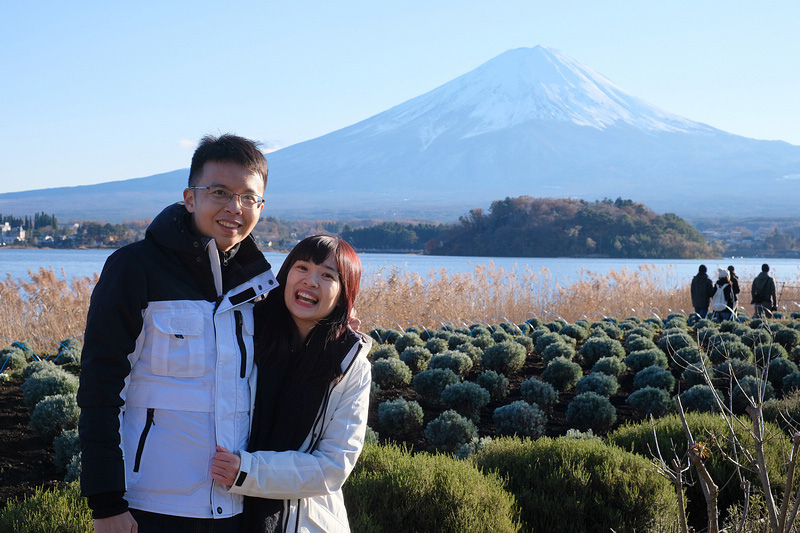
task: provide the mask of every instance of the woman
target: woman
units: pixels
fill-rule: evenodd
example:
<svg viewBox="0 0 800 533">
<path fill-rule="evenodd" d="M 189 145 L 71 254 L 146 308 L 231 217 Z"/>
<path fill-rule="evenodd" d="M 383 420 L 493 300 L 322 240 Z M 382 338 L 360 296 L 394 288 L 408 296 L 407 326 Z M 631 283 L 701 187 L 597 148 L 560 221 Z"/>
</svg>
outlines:
<svg viewBox="0 0 800 533">
<path fill-rule="evenodd" d="M 731 310 L 734 309 L 734 296 L 729 277 L 729 270 L 722 269 L 718 269 L 717 274 L 718 279 L 715 284 L 711 307 L 714 312 L 714 321 L 720 322 L 732 319 L 732 314 Z"/>
<path fill-rule="evenodd" d="M 302 240 L 287 256 L 277 276 L 279 284 L 255 310 L 257 367 L 249 449 L 233 453 L 219 446 L 212 463 L 212 478 L 230 487 L 230 492 L 245 495 L 245 532 L 295 531 L 349 531 L 341 488 L 354 466 L 363 446 L 367 422 L 371 367 L 366 358 L 372 341 L 347 327 L 359 287 L 361 270 L 360 260 L 349 244 L 332 236 L 314 236 Z"/>
<path fill-rule="evenodd" d="M 733 309 L 735 310 L 738 305 L 738 295 L 740 292 L 740 287 L 738 275 L 735 273 L 735 269 L 733 265 L 729 265 L 727 268 L 733 292 L 733 296 L 734 304 Z"/>
</svg>

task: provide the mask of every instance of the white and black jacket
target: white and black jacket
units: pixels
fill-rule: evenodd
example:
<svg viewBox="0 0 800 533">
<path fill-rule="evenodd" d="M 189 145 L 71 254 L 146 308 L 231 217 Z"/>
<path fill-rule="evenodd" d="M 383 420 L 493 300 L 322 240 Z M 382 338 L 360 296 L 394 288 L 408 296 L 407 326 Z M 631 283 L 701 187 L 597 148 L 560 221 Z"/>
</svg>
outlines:
<svg viewBox="0 0 800 533">
<path fill-rule="evenodd" d="M 371 364 L 367 358 L 372 341 L 368 336 L 359 334 L 360 339 L 345 357 L 342 363 L 343 377 L 339 380 L 331 383 L 316 420 L 299 451 L 266 451 L 246 452 L 244 446 L 240 448 L 241 465 L 235 484 L 229 491 L 233 494 L 284 500 L 283 532 L 348 532 L 349 526 L 341 488 L 354 467 L 363 447 L 367 424 L 371 378 Z M 256 381 L 255 371 L 250 378 L 254 389 Z"/>
<path fill-rule="evenodd" d="M 144 240 L 119 249 L 108 258 L 91 298 L 84 343 L 78 403 L 81 409 L 79 428 L 82 452 L 81 488 L 97 518 L 116 515 L 126 509 L 121 493 L 131 508 L 169 515 L 205 518 L 226 518 L 242 512 L 242 498 L 215 484 L 210 476 L 210 462 L 218 444 L 235 450 L 247 445 L 251 399 L 249 378 L 253 368 L 253 302 L 277 285 L 269 265 L 250 236 L 243 240 L 230 258 L 223 256 L 222 263 L 214 241 L 197 237 L 189 229 L 192 220 L 182 203 L 166 208 L 151 224 Z"/>
</svg>

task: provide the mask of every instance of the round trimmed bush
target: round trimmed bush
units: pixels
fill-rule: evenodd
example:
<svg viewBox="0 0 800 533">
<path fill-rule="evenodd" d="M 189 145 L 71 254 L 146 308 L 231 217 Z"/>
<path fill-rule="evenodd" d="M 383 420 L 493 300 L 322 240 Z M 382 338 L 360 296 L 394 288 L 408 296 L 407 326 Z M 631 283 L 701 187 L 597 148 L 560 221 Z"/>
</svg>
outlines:
<svg viewBox="0 0 800 533">
<path fill-rule="evenodd" d="M 64 340 L 60 343 L 54 362 L 56 364 L 62 364 L 70 362 L 80 363 L 82 350 L 82 344 L 78 339 L 71 338 Z"/>
<path fill-rule="evenodd" d="M 684 388 L 689 388 L 695 385 L 707 383 L 703 374 L 703 366 L 699 363 L 693 363 L 686 366 L 681 375 L 681 378 Z M 715 377 L 715 373 L 709 362 L 704 366 L 710 374 L 710 378 Z"/>
<path fill-rule="evenodd" d="M 723 341 L 712 345 L 707 352 L 709 357 L 713 364 L 717 364 L 730 359 L 735 359 L 745 361 L 753 361 L 753 353 L 746 345 L 738 341 Z"/>
<path fill-rule="evenodd" d="M 506 331 L 502 329 L 497 329 L 491 334 L 491 338 L 497 343 L 509 342 L 513 340 L 514 336 L 510 334 Z"/>
<path fill-rule="evenodd" d="M 394 345 L 390 344 L 373 344 L 370 353 L 370 357 L 374 362 L 385 359 L 398 359 L 399 355 L 398 351 Z"/>
<path fill-rule="evenodd" d="M 600 372 L 593 372 L 581 378 L 575 385 L 575 393 L 580 394 L 587 392 L 594 392 L 603 396 L 609 397 L 617 392 L 619 388 L 619 384 L 616 377 Z"/>
<path fill-rule="evenodd" d="M 617 357 L 621 359 L 625 356 L 625 351 L 620 342 L 616 340 L 608 338 L 593 337 L 586 340 L 580 349 L 579 352 L 584 365 L 590 367 L 601 358 L 606 357 Z"/>
<path fill-rule="evenodd" d="M 442 391 L 449 385 L 459 382 L 460 378 L 450 369 L 428 369 L 414 376 L 411 383 L 414 390 L 423 398 L 430 402 L 435 403 L 439 402 Z"/>
<path fill-rule="evenodd" d="M 768 380 L 765 384 L 760 384 L 758 379 L 753 376 L 744 376 L 734 386 L 731 398 L 734 410 L 734 412 L 740 413 L 744 413 L 747 406 L 753 401 L 759 402 L 759 390 L 762 395 L 761 401 L 766 402 L 774 397 L 774 388 Z"/>
<path fill-rule="evenodd" d="M 470 344 L 484 351 L 489 347 L 497 343 L 487 334 L 485 335 L 480 335 L 475 337 L 470 340 Z"/>
<path fill-rule="evenodd" d="M 623 336 L 622 330 L 614 323 L 605 319 L 600 322 L 593 324 L 591 328 L 592 332 L 590 335 L 596 332 L 602 332 L 606 336 L 614 340 L 621 340 Z"/>
<path fill-rule="evenodd" d="M 693 386 L 684 392 L 680 394 L 681 403 L 685 412 L 695 411 L 698 412 L 716 412 L 718 407 L 712 390 L 708 385 L 699 384 Z M 717 394 L 722 397 L 721 391 L 717 391 Z"/>
<path fill-rule="evenodd" d="M 598 360 L 591 369 L 591 372 L 601 372 L 616 377 L 623 373 L 627 368 L 624 362 L 620 359 L 616 357 L 603 357 Z"/>
<path fill-rule="evenodd" d="M 76 395 L 78 388 L 78 379 L 77 377 L 62 370 L 54 365 L 51 365 L 52 368 L 44 367 L 27 378 L 22 385 L 23 399 L 25 404 L 29 409 L 33 409 L 44 397 L 58 395 Z"/>
<path fill-rule="evenodd" d="M 756 367 L 751 363 L 737 359 L 733 359 L 721 363 L 714 368 L 714 378 L 726 381 L 726 382 L 733 376 L 740 379 L 746 376 L 756 376 L 757 372 Z"/>
<path fill-rule="evenodd" d="M 687 332 L 681 329 L 669 329 L 664 332 L 662 337 L 657 344 L 658 348 L 663 352 L 669 355 L 671 355 L 682 348 L 689 346 L 695 346 L 694 342 Z"/>
<path fill-rule="evenodd" d="M 769 363 L 768 372 L 768 380 L 772 383 L 773 387 L 782 389 L 783 382 L 783 378 L 799 370 L 796 364 L 786 358 L 779 357 L 779 358 L 774 359 Z"/>
<path fill-rule="evenodd" d="M 751 321 L 751 327 L 752 329 L 741 336 L 742 342 L 750 348 L 752 349 L 761 344 L 768 344 L 772 342 L 772 337 L 767 329 L 763 329 L 752 325 L 755 321 Z"/>
<path fill-rule="evenodd" d="M 441 394 L 441 402 L 447 408 L 452 409 L 476 422 L 480 420 L 480 410 L 490 403 L 490 396 L 489 392 L 476 383 L 466 381 L 453 384 L 446 387 Z"/>
<path fill-rule="evenodd" d="M 656 348 L 657 349 L 644 350 L 633 352 L 623 359 L 625 363 L 634 373 L 650 366 L 656 365 L 666 369 L 668 366 L 667 356 L 660 349 Z"/>
<path fill-rule="evenodd" d="M 448 339 L 448 348 L 451 350 L 455 349 L 458 345 L 469 342 L 472 338 L 470 336 L 462 333 L 453 333 Z"/>
<path fill-rule="evenodd" d="M 396 341 L 394 345 L 395 348 L 398 353 L 401 353 L 407 349 L 413 347 L 423 347 L 425 343 L 419 335 L 418 333 L 412 332 L 407 332 L 399 337 Z"/>
<path fill-rule="evenodd" d="M 675 385 L 675 379 L 670 371 L 659 366 L 654 365 L 643 369 L 636 373 L 633 380 L 633 388 L 637 390 L 648 386 L 657 388 L 661 388 L 671 393 Z"/>
<path fill-rule="evenodd" d="M 535 440 L 505 437 L 493 440 L 476 453 L 472 458 L 485 473 L 496 472 L 506 480 L 506 488 L 516 496 L 527 531 L 557 531 L 567 533 L 581 533 L 589 531 L 655 531 L 658 524 L 674 524 L 677 511 L 676 495 L 670 484 L 651 467 L 649 459 L 641 457 L 614 446 L 609 446 L 599 439 L 541 438 Z"/>
<path fill-rule="evenodd" d="M 80 444 L 77 427 L 63 430 L 59 435 L 55 437 L 53 442 L 54 454 L 53 464 L 61 471 L 66 471 L 73 457 L 81 452 Z"/>
<path fill-rule="evenodd" d="M 448 368 L 458 375 L 462 376 L 468 373 L 471 369 L 473 365 L 472 359 L 465 354 L 457 351 L 445 351 L 432 356 L 428 366 L 431 369 L 437 369 Z"/>
<path fill-rule="evenodd" d="M 672 401 L 670 395 L 665 389 L 661 388 L 646 386 L 630 394 L 626 401 L 637 413 L 640 416 L 652 415 L 658 417 L 663 415 L 671 410 L 672 406 Z"/>
<path fill-rule="evenodd" d="M 482 360 L 483 350 L 469 342 L 467 342 L 457 346 L 454 350 L 463 353 L 469 357 L 474 364 L 480 364 L 481 360 Z"/>
<path fill-rule="evenodd" d="M 455 452 L 458 448 L 472 439 L 478 437 L 478 432 L 475 426 L 470 420 L 453 410 L 446 410 L 426 426 L 424 433 L 427 440 L 436 450 L 451 453 Z"/>
<path fill-rule="evenodd" d="M 30 428 L 45 435 L 53 437 L 66 429 L 76 428 L 80 411 L 77 402 L 75 394 L 57 394 L 59 395 L 47 396 L 37 403 L 32 412 L 29 423 Z"/>
<path fill-rule="evenodd" d="M 522 400 L 518 400 L 509 404 L 499 407 L 494 411 L 493 420 L 499 434 L 510 436 L 528 436 L 534 438 L 542 437 L 545 434 L 547 418 L 544 412 L 537 406 Z"/>
<path fill-rule="evenodd" d="M 55 371 L 60 371 L 64 370 L 60 367 L 56 367 L 52 362 L 44 360 L 37 360 L 29 363 L 25 366 L 22 372 L 22 376 L 25 381 L 32 375 L 42 370 L 50 372 Z"/>
<path fill-rule="evenodd" d="M 767 361 L 782 357 L 783 358 L 788 358 L 788 354 L 784 348 L 780 344 L 774 343 L 769 344 L 765 343 L 757 346 L 753 349 L 753 353 L 756 364 L 761 365 L 767 364 Z"/>
<path fill-rule="evenodd" d="M 477 376 L 476 382 L 490 393 L 491 398 L 495 400 L 500 400 L 506 397 L 508 393 L 509 381 L 504 375 L 491 370 L 486 370 Z"/>
<path fill-rule="evenodd" d="M 788 327 L 780 327 L 776 333 L 775 332 L 774 341 L 780 344 L 787 352 L 791 350 L 800 343 L 800 332 L 796 329 Z"/>
<path fill-rule="evenodd" d="M 572 338 L 579 342 L 584 340 L 588 337 L 589 333 L 586 328 L 581 326 L 577 324 L 568 324 L 559 331 L 559 334 L 563 336 L 567 336 Z"/>
<path fill-rule="evenodd" d="M 7 347 L 0 350 L 0 368 L 5 372 L 24 369 L 28 363 L 24 353 L 19 349 L 15 347 Z"/>
<path fill-rule="evenodd" d="M 629 353 L 637 351 L 651 349 L 655 349 L 656 347 L 655 343 L 651 339 L 637 335 L 629 335 L 626 340 L 625 344 L 625 348 Z"/>
<path fill-rule="evenodd" d="M 427 341 L 424 347 L 432 354 L 437 354 L 448 350 L 448 343 L 446 339 L 438 338 L 433 338 Z"/>
<path fill-rule="evenodd" d="M 563 342 L 554 342 L 547 346 L 542 354 L 542 362 L 546 364 L 558 357 L 570 360 L 572 360 L 575 354 L 575 349 L 570 345 Z"/>
<path fill-rule="evenodd" d="M 518 343 L 524 347 L 526 351 L 526 355 L 533 353 L 535 344 L 533 340 L 527 336 L 514 336 L 513 341 Z"/>
<path fill-rule="evenodd" d="M 432 356 L 432 355 L 428 350 L 421 346 L 412 346 L 404 350 L 399 357 L 412 371 L 412 373 L 417 373 L 427 369 Z"/>
<path fill-rule="evenodd" d="M 421 452 L 413 454 L 401 446 L 391 445 L 366 445 L 353 471 L 342 488 L 351 531 L 409 533 L 423 531 L 450 533 L 474 532 L 481 533 L 510 533 L 520 531 L 513 496 L 504 490 L 502 481 L 498 475 L 489 473 L 485 475 L 470 461 L 463 461 L 447 455 Z"/>
<path fill-rule="evenodd" d="M 564 391 L 572 388 L 583 375 L 582 369 L 578 364 L 563 358 L 556 358 L 549 363 L 542 373 L 543 380 L 553 385 L 557 390 Z"/>
<path fill-rule="evenodd" d="M 586 392 L 576 396 L 567 407 L 566 418 L 567 423 L 570 427 L 583 431 L 590 429 L 596 433 L 601 433 L 611 428 L 616 421 L 616 410 L 609 400 L 609 399 L 594 392 Z"/>
<path fill-rule="evenodd" d="M 401 397 L 394 400 L 385 401 L 378 406 L 378 418 L 382 431 L 391 436 L 396 437 L 402 437 L 418 430 L 422 427 L 423 419 L 423 411 L 420 405 L 415 401 L 407 401 Z"/>
<path fill-rule="evenodd" d="M 559 395 L 558 391 L 549 383 L 541 381 L 535 377 L 531 377 L 521 383 L 520 388 L 521 395 L 524 400 L 529 403 L 538 405 L 542 409 L 547 410 L 551 409 L 558 401 Z"/>
<path fill-rule="evenodd" d="M 372 378 L 375 383 L 383 389 L 390 389 L 396 387 L 407 385 L 412 379 L 412 373 L 410 368 L 402 361 L 398 358 L 385 358 L 374 362 L 372 366 Z"/>
<path fill-rule="evenodd" d="M 654 333 L 652 329 L 648 327 L 641 325 L 635 325 L 628 330 L 626 334 L 626 339 L 634 335 L 638 336 L 643 337 L 652 341 L 654 337 Z"/>
<path fill-rule="evenodd" d="M 483 352 L 482 363 L 485 368 L 509 375 L 517 371 L 523 366 L 526 356 L 525 348 L 519 344 L 513 341 L 499 343 L 489 347 Z"/>
<path fill-rule="evenodd" d="M 782 389 L 785 393 L 796 390 L 800 389 L 800 371 L 795 371 L 788 375 L 783 378 L 782 383 Z"/>
<path fill-rule="evenodd" d="M 684 368 L 690 364 L 699 363 L 704 356 L 704 354 L 697 347 L 685 347 L 675 352 L 672 357 L 673 366 L 671 367 Z"/>
<path fill-rule="evenodd" d="M 535 338 L 535 351 L 540 354 L 542 354 L 548 345 L 558 342 L 565 342 L 564 338 L 557 333 L 553 332 L 547 332 Z"/>
</svg>

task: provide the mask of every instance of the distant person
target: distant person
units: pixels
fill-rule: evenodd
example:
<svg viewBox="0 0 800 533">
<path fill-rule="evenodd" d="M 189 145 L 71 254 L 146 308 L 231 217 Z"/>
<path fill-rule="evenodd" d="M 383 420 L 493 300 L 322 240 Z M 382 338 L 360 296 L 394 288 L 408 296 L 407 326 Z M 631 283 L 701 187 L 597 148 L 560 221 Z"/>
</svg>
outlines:
<svg viewBox="0 0 800 533">
<path fill-rule="evenodd" d="M 256 143 L 238 136 L 203 137 L 193 156 L 183 201 L 166 207 L 149 225 L 144 240 L 120 248 L 109 257 L 91 297 L 84 338 L 78 404 L 81 409 L 79 427 L 82 456 L 81 491 L 91 508 L 96 532 L 156 532 L 179 531 L 237 533 L 242 530 L 243 499 L 212 479 L 208 469 L 218 444 L 235 451 L 248 445 L 251 400 L 250 377 L 254 364 L 253 303 L 277 285 L 270 266 L 250 234 L 260 217 L 267 178 L 267 163 Z"/>
<path fill-rule="evenodd" d="M 727 268 L 733 292 L 734 298 L 734 305 L 733 309 L 735 310 L 738 305 L 738 295 L 740 292 L 740 288 L 739 279 L 735 272 L 734 266 L 730 264 Z"/>
<path fill-rule="evenodd" d="M 772 316 L 772 312 L 777 311 L 777 301 L 775 284 L 773 278 L 769 276 L 769 264 L 763 264 L 761 273 L 754 279 L 751 288 L 751 303 L 755 306 L 754 311 L 754 317 L 760 317 L 765 316 L 768 318 Z"/>
<path fill-rule="evenodd" d="M 728 269 L 717 269 L 717 281 L 714 286 L 714 293 L 712 297 L 712 301 L 711 308 L 714 312 L 714 320 L 718 322 L 733 319 L 734 300 L 732 287 L 730 282 Z"/>
<path fill-rule="evenodd" d="M 691 284 L 691 297 L 694 310 L 701 318 L 706 318 L 709 307 L 709 302 L 713 294 L 714 290 L 713 284 L 707 274 L 707 267 L 701 263 L 698 270 L 698 274 L 693 277 Z"/>
</svg>

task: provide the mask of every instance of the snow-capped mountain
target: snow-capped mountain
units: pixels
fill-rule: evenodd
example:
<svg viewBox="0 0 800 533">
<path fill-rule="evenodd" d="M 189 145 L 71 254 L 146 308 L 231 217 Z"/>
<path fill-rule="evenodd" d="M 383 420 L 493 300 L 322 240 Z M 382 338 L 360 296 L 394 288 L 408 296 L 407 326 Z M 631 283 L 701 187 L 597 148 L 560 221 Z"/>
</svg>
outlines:
<svg viewBox="0 0 800 533">
<path fill-rule="evenodd" d="M 511 196 L 568 197 L 592 200 L 622 197 L 645 203 L 658 212 L 674 212 L 683 216 L 714 216 L 795 215 L 800 181 L 800 148 L 784 142 L 746 139 L 669 113 L 628 94 L 606 78 L 556 50 L 536 47 L 510 50 L 450 82 L 353 125 L 269 154 L 270 173 L 265 214 L 286 218 L 418 218 L 450 221 L 476 207 L 487 208 L 491 201 Z M 154 215 L 169 198 L 179 199 L 187 171 L 178 172 L 123 182 L 127 191 L 113 195 L 106 186 L 98 203 L 120 211 L 117 220 L 146 218 L 141 211 Z M 99 185 L 0 195 L 0 213 L 39 212 L 44 192 L 61 191 L 48 197 L 48 210 L 63 219 L 86 200 Z M 32 202 L 36 192 L 39 203 L 20 210 L 20 194 Z M 72 190 L 79 190 L 83 202 L 69 199 Z"/>
</svg>

